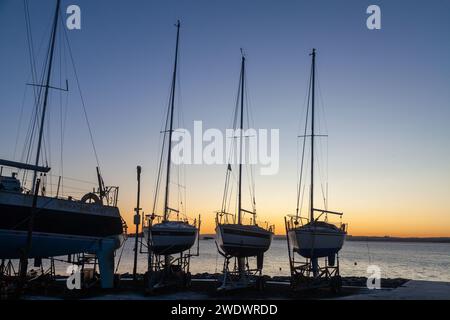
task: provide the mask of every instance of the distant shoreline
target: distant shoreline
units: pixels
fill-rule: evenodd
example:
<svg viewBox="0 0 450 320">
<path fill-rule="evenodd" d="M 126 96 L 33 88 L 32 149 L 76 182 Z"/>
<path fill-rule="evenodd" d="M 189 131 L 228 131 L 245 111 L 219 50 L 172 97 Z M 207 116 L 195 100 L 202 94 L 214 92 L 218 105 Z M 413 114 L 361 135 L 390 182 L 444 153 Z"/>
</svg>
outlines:
<svg viewBox="0 0 450 320">
<path fill-rule="evenodd" d="M 394 237 L 386 236 L 382 237 L 378 236 L 356 236 L 348 235 L 345 241 L 353 241 L 376 242 L 398 242 L 421 243 L 450 243 L 450 237 Z M 214 240 L 215 236 L 214 234 L 201 234 L 201 240 Z M 275 235 L 273 240 L 285 240 L 287 236 L 283 235 Z M 136 236 L 133 234 L 127 234 L 130 238 Z M 142 237 L 142 233 L 140 233 L 138 237 Z"/>
<path fill-rule="evenodd" d="M 360 241 L 383 242 L 403 242 L 436 243 L 450 243 L 450 237 L 403 237 L 391 237 L 387 236 L 383 237 L 373 236 L 347 236 L 346 241 Z"/>
</svg>

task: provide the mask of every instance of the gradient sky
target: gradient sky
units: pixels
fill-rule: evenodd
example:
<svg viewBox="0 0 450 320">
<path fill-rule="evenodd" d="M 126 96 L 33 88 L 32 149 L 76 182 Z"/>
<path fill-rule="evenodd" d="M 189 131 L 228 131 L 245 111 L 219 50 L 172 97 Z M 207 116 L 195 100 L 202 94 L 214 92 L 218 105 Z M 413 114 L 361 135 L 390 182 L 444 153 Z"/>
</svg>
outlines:
<svg viewBox="0 0 450 320">
<path fill-rule="evenodd" d="M 152 1 L 62 0 L 62 8 L 75 3 L 82 9 L 82 31 L 68 31 L 106 184 L 120 185 L 120 209 L 131 226 L 136 190 L 135 166 L 143 165 L 143 211 L 151 211 L 159 134 L 168 96 L 173 56 L 176 19 L 181 19 L 180 90 L 179 105 L 183 111 L 184 127 L 191 128 L 194 120 L 202 120 L 205 128 L 224 129 L 228 126 L 234 104 L 239 73 L 240 47 L 245 49 L 248 59 L 247 78 L 256 128 L 280 128 L 280 172 L 275 176 L 256 176 L 257 207 L 260 218 L 277 224 L 277 233 L 284 233 L 283 216 L 295 212 L 297 161 L 297 143 L 310 66 L 309 52 L 313 46 L 318 49 L 318 70 L 329 136 L 329 209 L 344 211 L 351 235 L 450 236 L 450 44 L 448 37 L 450 26 L 450 1 L 302 1 L 228 0 Z M 23 96 L 30 74 L 22 0 L 0 0 L 0 137 L 0 158 L 15 159 L 23 146 L 15 144 Z M 72 81 L 65 141 L 64 162 L 66 176 L 95 182 L 95 162 L 75 85 Z M 205 234 L 213 232 L 214 212 L 220 208 L 225 170 L 224 166 L 194 166 L 186 167 L 189 215 L 202 214 Z M 55 0 L 29 1 L 36 51 L 44 38 L 45 48 Z M 52 166 L 55 176 L 59 171 L 59 93 L 52 92 L 51 101 Z M 382 30 L 372 32 L 366 28 L 366 7 L 378 3 L 382 12 Z M 57 53 L 54 85 L 59 83 L 59 53 Z M 28 116 L 32 106 L 26 99 L 24 113 Z M 21 130 L 26 130 L 28 118 L 24 117 Z"/>
</svg>

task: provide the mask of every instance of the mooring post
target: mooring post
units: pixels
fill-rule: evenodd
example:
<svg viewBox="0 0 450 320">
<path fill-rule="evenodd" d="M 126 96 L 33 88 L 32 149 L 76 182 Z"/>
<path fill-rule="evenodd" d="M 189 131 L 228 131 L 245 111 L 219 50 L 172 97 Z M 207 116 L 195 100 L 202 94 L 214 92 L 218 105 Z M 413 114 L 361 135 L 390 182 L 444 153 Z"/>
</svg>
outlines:
<svg viewBox="0 0 450 320">
<path fill-rule="evenodd" d="M 136 281 L 137 279 L 136 275 L 137 273 L 137 260 L 139 236 L 140 213 L 140 183 L 141 171 L 141 166 L 137 166 L 137 180 L 138 184 L 137 191 L 137 205 L 135 209 L 134 224 L 136 225 L 135 238 L 134 258 L 133 273 L 133 280 Z"/>
</svg>

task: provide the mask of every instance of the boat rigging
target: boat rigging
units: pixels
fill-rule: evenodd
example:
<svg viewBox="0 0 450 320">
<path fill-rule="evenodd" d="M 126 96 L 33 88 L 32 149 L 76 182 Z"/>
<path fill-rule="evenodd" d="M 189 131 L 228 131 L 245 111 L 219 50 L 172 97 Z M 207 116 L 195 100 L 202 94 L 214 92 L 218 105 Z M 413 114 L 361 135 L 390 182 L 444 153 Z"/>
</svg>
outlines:
<svg viewBox="0 0 450 320">
<path fill-rule="evenodd" d="M 159 163 L 152 214 L 146 216 L 145 223 L 143 231 L 148 251 L 148 287 L 150 291 L 163 287 L 181 282 L 185 285 L 190 284 L 190 277 L 189 266 L 191 257 L 198 255 L 198 244 L 197 247 L 197 253 L 191 253 L 191 249 L 195 243 L 199 238 L 200 216 L 196 219 L 190 221 L 187 216 L 182 217 L 180 209 L 171 208 L 170 201 L 172 139 L 174 128 L 175 100 L 177 85 L 177 76 L 179 53 L 180 31 L 181 24 L 179 20 L 176 25 L 177 30 L 174 63 L 167 116 L 165 123 L 165 127 L 162 133 L 164 135 Z M 162 216 L 156 213 L 160 184 L 162 178 L 164 160 L 166 163 L 165 181 L 164 192 L 164 204 Z M 164 150 L 167 143 L 167 158 L 164 159 Z M 181 271 L 181 279 L 179 275 L 175 270 Z M 175 259 L 173 255 L 180 255 Z"/>
<path fill-rule="evenodd" d="M 274 230 L 274 226 L 261 226 L 257 224 L 254 190 L 250 196 L 252 205 L 252 210 L 244 209 L 242 205 L 243 201 L 243 178 L 244 148 L 243 144 L 244 134 L 245 95 L 246 67 L 246 58 L 241 48 L 241 67 L 238 93 L 233 126 L 234 132 L 240 132 L 237 137 L 239 142 L 238 149 L 239 160 L 238 165 L 237 190 L 237 210 L 235 214 L 230 213 L 227 203 L 230 196 L 231 199 L 232 188 L 230 189 L 230 179 L 232 172 L 231 162 L 227 165 L 225 183 L 224 194 L 222 200 L 222 207 L 216 216 L 216 242 L 219 252 L 224 258 L 224 264 L 222 280 L 219 290 L 227 290 L 247 287 L 254 284 L 253 275 L 257 275 L 257 285 L 262 286 L 262 279 L 263 257 L 265 252 L 269 249 L 273 236 Z M 256 257 L 257 261 L 256 268 L 250 269 L 248 261 L 248 257 Z M 251 215 L 250 223 L 245 223 L 242 216 L 246 213 Z M 230 270 L 229 264 L 232 259 L 236 260 L 234 268 Z"/>
<path fill-rule="evenodd" d="M 58 28 L 60 21 L 60 0 L 57 0 L 53 17 L 49 44 L 41 83 L 31 84 L 40 89 L 35 91 L 35 117 L 31 123 L 32 128 L 28 132 L 29 143 L 25 161 L 0 160 L 0 166 L 24 171 L 24 178 L 21 182 L 17 177 L 17 172 L 13 172 L 11 176 L 4 176 L 2 170 L 0 176 L 0 240 L 3 244 L 0 248 L 0 259 L 20 259 L 20 274 L 23 282 L 27 282 L 28 258 L 34 258 L 36 263 L 45 258 L 88 253 L 97 255 L 100 270 L 102 287 L 109 288 L 113 287 L 114 267 L 114 252 L 123 242 L 125 225 L 117 206 L 118 187 L 106 187 L 97 165 L 98 190 L 86 194 L 79 200 L 71 196 L 64 198 L 59 196 L 59 181 L 56 196 L 47 196 L 44 182 L 47 174 L 50 170 L 48 163 L 41 163 L 45 145 L 44 140 L 44 129 L 48 121 L 49 89 L 68 91 L 67 81 L 65 89 L 57 88 L 51 85 Z M 38 128 L 34 163 L 30 165 L 29 160 L 36 135 L 36 124 Z M 28 171 L 33 173 L 31 188 L 27 191 L 25 178 Z M 33 80 L 37 79 L 35 72 L 34 57 L 31 58 Z M 28 24 L 27 32 L 31 31 Z"/>
<path fill-rule="evenodd" d="M 342 217 L 342 213 L 328 210 L 327 205 L 328 201 L 324 198 L 325 209 L 319 209 L 315 207 L 314 197 L 315 175 L 315 138 L 323 135 L 316 134 L 315 121 L 316 112 L 315 108 L 316 66 L 316 49 L 313 49 L 310 55 L 312 57 L 311 72 L 308 95 L 308 105 L 306 115 L 305 131 L 303 137 L 303 142 L 300 175 L 300 180 L 298 188 L 296 214 L 285 218 L 291 274 L 291 284 L 295 287 L 300 284 L 323 283 L 329 284 L 336 289 L 340 288 L 339 264 L 338 253 L 342 248 L 347 232 L 347 225 L 342 223 L 336 224 L 328 222 L 328 215 L 336 215 Z M 306 138 L 311 138 L 310 153 L 310 168 L 309 207 L 308 218 L 302 217 L 299 206 L 300 202 L 300 194 L 303 172 Z M 304 263 L 295 261 L 295 253 L 307 259 Z M 319 265 L 319 258 L 326 258 L 324 266 Z M 309 135 L 306 135 L 309 118 L 311 131 Z M 311 111 L 309 114 L 309 106 L 311 106 Z"/>
</svg>

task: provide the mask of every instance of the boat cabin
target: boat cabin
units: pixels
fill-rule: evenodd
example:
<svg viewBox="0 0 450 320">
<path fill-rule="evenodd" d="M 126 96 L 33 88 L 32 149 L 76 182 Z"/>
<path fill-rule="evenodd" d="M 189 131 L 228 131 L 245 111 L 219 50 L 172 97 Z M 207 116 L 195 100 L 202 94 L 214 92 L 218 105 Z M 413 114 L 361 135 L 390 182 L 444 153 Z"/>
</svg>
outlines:
<svg viewBox="0 0 450 320">
<path fill-rule="evenodd" d="M 23 190 L 20 181 L 16 178 L 17 174 L 18 173 L 12 173 L 11 177 L 7 176 L 0 176 L 0 190 L 5 191 L 21 193 Z"/>
</svg>

